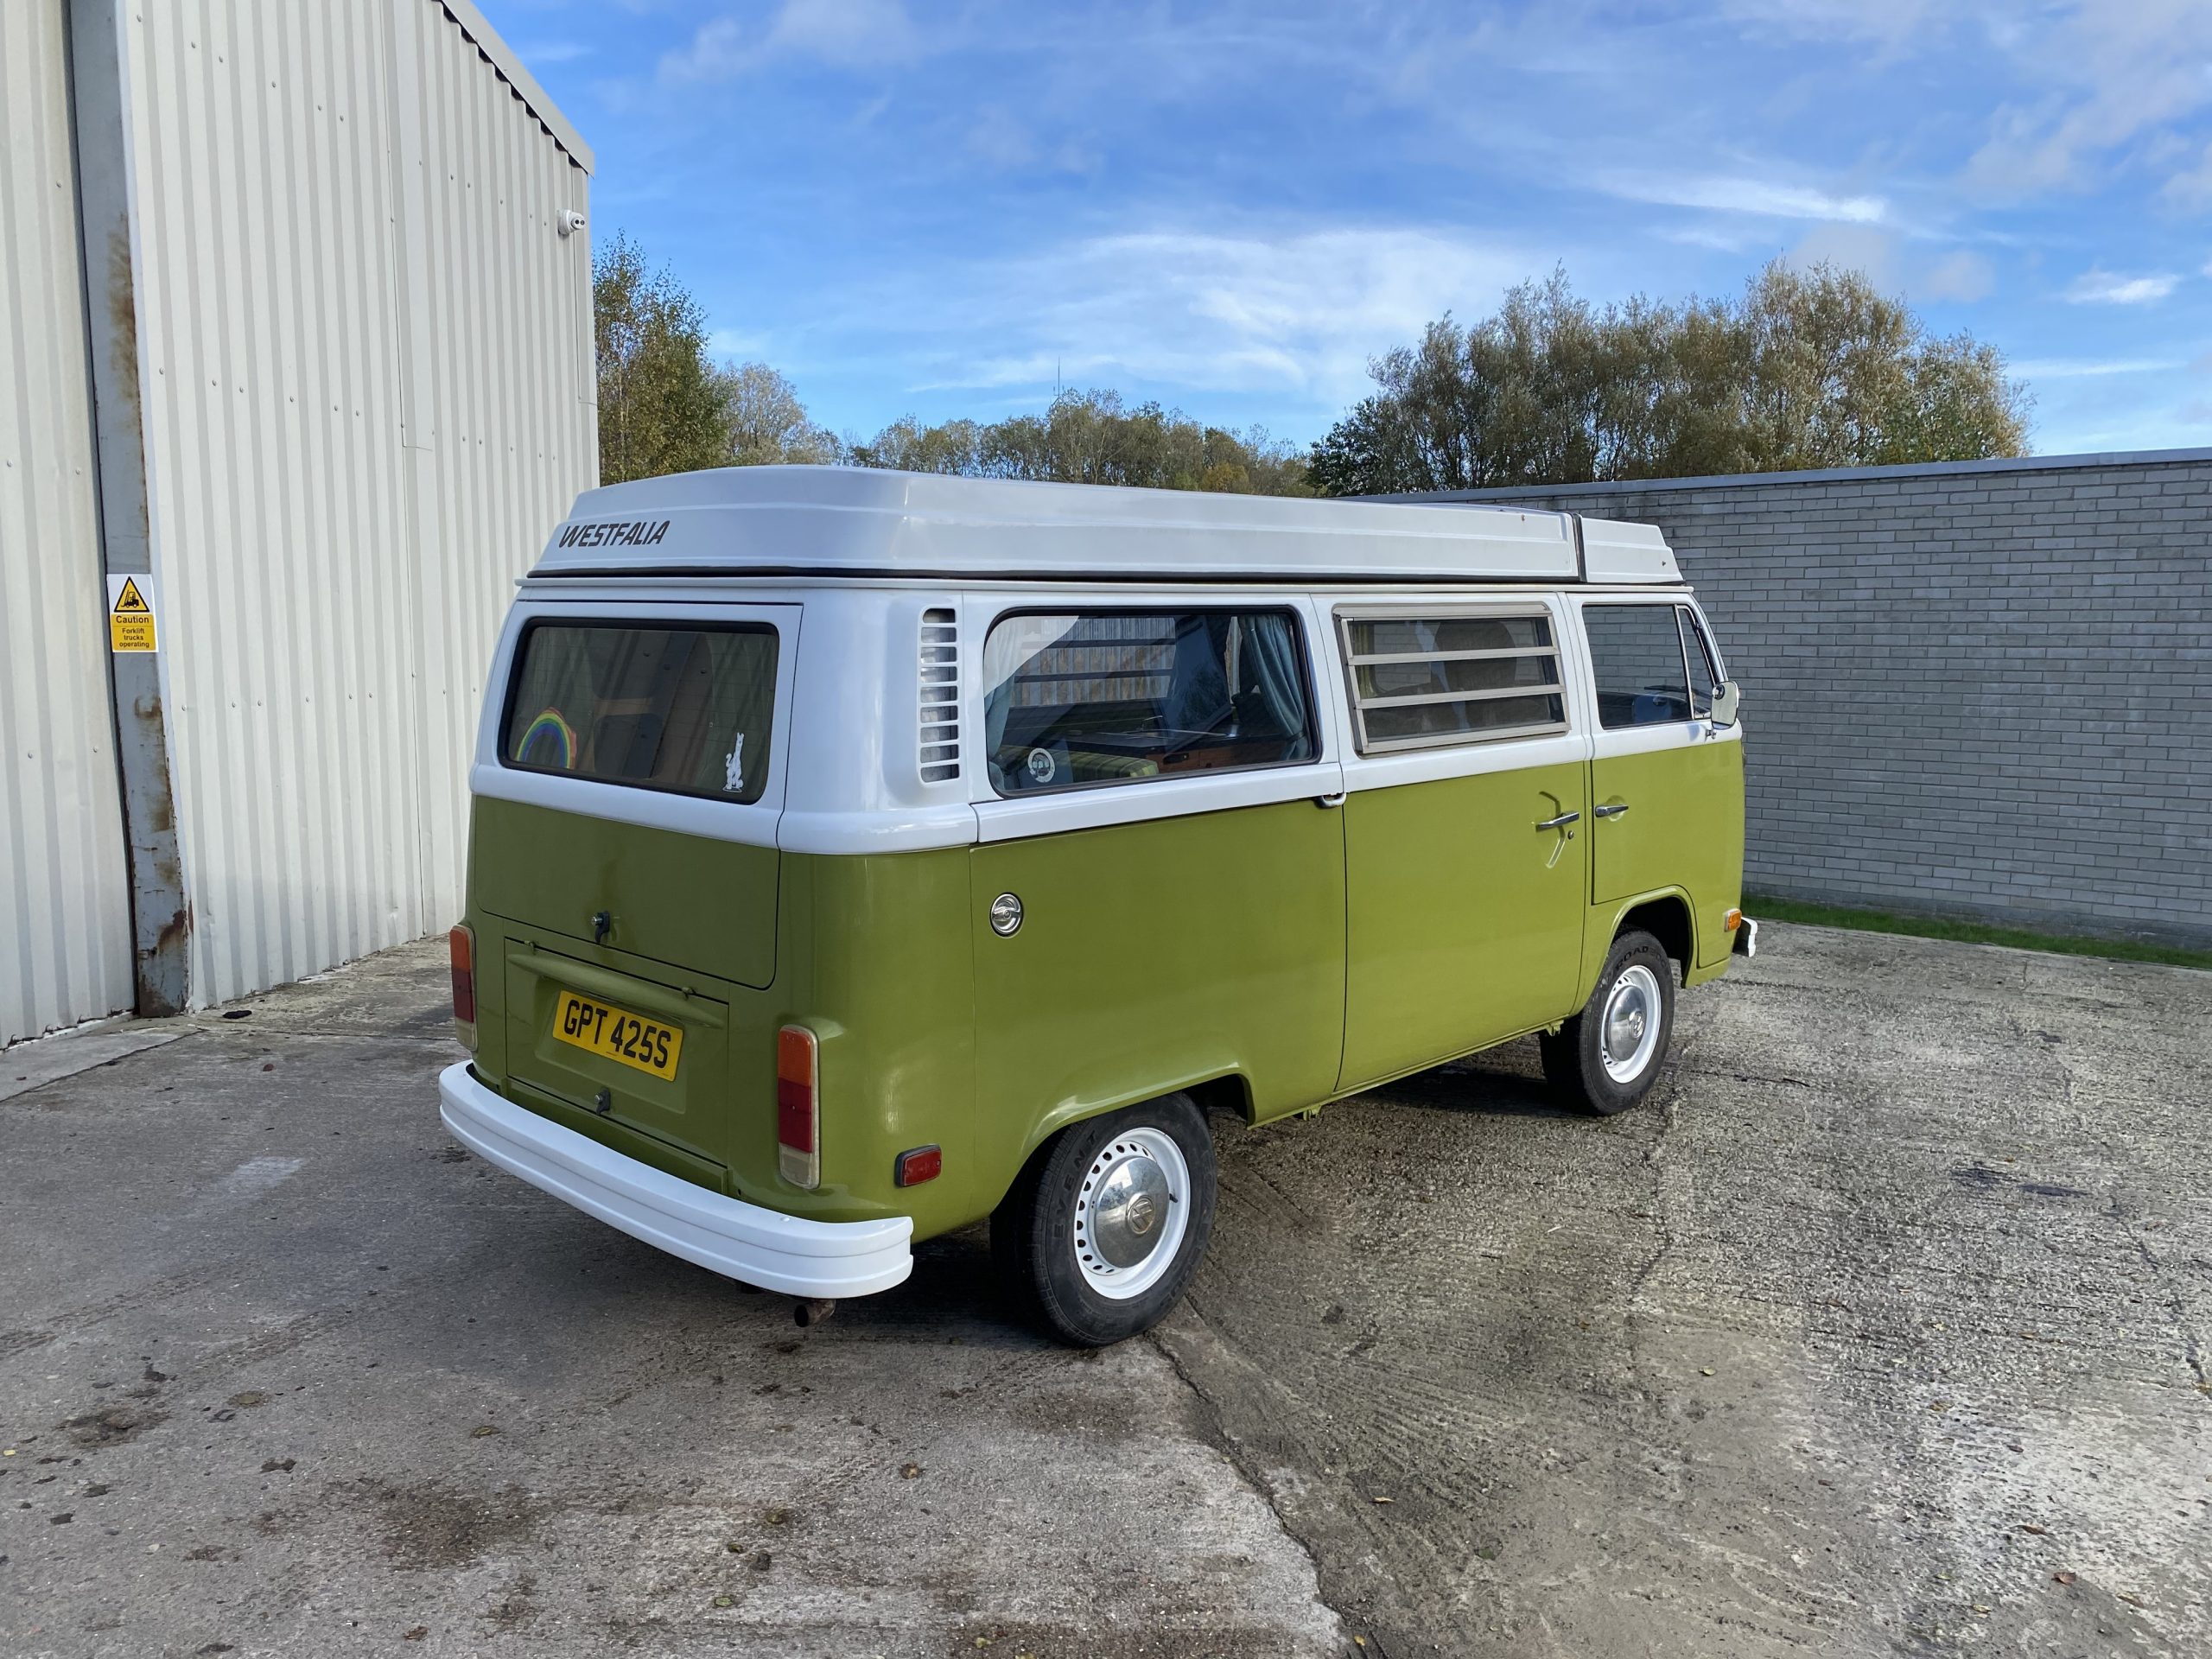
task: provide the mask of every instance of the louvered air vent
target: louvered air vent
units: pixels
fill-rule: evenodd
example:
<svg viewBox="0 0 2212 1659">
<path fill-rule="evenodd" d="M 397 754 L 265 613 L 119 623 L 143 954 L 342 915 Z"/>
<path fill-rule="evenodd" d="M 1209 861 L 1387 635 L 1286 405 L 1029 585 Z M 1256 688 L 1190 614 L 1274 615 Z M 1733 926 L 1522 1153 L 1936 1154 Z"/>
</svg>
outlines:
<svg viewBox="0 0 2212 1659">
<path fill-rule="evenodd" d="M 919 772 L 924 782 L 956 781 L 961 775 L 958 734 L 959 696 L 958 635 L 955 612 L 950 608 L 929 608 L 922 613 L 919 634 Z"/>
</svg>

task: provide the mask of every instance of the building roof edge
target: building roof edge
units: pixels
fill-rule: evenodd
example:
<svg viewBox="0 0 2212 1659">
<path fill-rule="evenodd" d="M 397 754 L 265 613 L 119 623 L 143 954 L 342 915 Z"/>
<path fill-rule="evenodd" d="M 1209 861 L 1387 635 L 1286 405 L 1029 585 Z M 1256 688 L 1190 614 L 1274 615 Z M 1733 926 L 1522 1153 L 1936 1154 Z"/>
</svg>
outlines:
<svg viewBox="0 0 2212 1659">
<path fill-rule="evenodd" d="M 594 170 L 595 156 L 588 143 L 471 0 L 434 0 L 507 81 L 560 148 L 588 175 Z"/>
<path fill-rule="evenodd" d="M 1994 474 L 2212 462 L 2212 448 L 2196 448 L 1993 458 L 1973 461 L 1565 484 L 1518 486 L 1470 490 L 1379 493 L 1353 499 L 1382 502 L 1414 503 L 1454 501 L 1495 503 L 1572 495 L 1609 496 L 1636 492 L 1904 480 Z"/>
</svg>

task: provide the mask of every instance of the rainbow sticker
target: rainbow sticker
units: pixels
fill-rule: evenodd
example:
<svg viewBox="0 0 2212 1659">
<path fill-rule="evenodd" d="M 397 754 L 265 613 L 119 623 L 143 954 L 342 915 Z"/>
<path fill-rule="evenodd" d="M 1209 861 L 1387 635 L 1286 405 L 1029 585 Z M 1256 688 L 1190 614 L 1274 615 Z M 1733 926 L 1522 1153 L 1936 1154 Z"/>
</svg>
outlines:
<svg viewBox="0 0 2212 1659">
<path fill-rule="evenodd" d="M 550 738 L 557 747 L 557 766 L 563 771 L 574 771 L 577 758 L 576 734 L 556 709 L 548 707 L 533 720 L 516 744 L 514 760 L 518 763 L 542 766 L 556 764 L 552 757 L 535 753 L 542 738 Z"/>
</svg>

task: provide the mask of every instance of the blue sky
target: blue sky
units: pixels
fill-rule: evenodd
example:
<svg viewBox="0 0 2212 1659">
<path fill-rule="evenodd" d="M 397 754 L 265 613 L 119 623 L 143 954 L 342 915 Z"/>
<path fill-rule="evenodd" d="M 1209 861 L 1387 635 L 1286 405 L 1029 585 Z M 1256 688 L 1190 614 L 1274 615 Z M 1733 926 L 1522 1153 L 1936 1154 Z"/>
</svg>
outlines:
<svg viewBox="0 0 2212 1659">
<path fill-rule="evenodd" d="M 1769 257 L 1853 264 L 1910 301 L 1939 332 L 1964 328 L 2002 348 L 2037 395 L 2033 448 L 2044 453 L 2212 444 L 2212 0 L 1658 0 L 1481 5 L 1246 3 L 1104 6 L 864 0 L 479 0 L 486 13 L 597 149 L 593 234 L 627 230 L 707 305 L 720 353 L 783 369 L 824 424 L 867 435 L 901 414 L 990 417 L 1043 406 L 1058 376 L 1305 443 L 1363 391 L 1365 362 L 1445 311 L 1478 317 L 1512 282 L 1562 265 L 1592 298 L 1728 293 Z"/>
</svg>

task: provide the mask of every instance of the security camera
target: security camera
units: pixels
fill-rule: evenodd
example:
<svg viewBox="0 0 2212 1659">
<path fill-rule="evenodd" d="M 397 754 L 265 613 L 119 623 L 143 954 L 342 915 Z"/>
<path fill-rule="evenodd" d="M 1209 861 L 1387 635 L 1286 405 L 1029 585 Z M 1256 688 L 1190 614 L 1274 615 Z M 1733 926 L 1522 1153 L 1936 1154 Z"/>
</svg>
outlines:
<svg viewBox="0 0 2212 1659">
<path fill-rule="evenodd" d="M 563 238 L 570 237 L 584 227 L 587 222 L 586 216 L 582 212 L 573 208 L 568 208 L 562 211 L 557 222 L 558 234 Z"/>
</svg>

